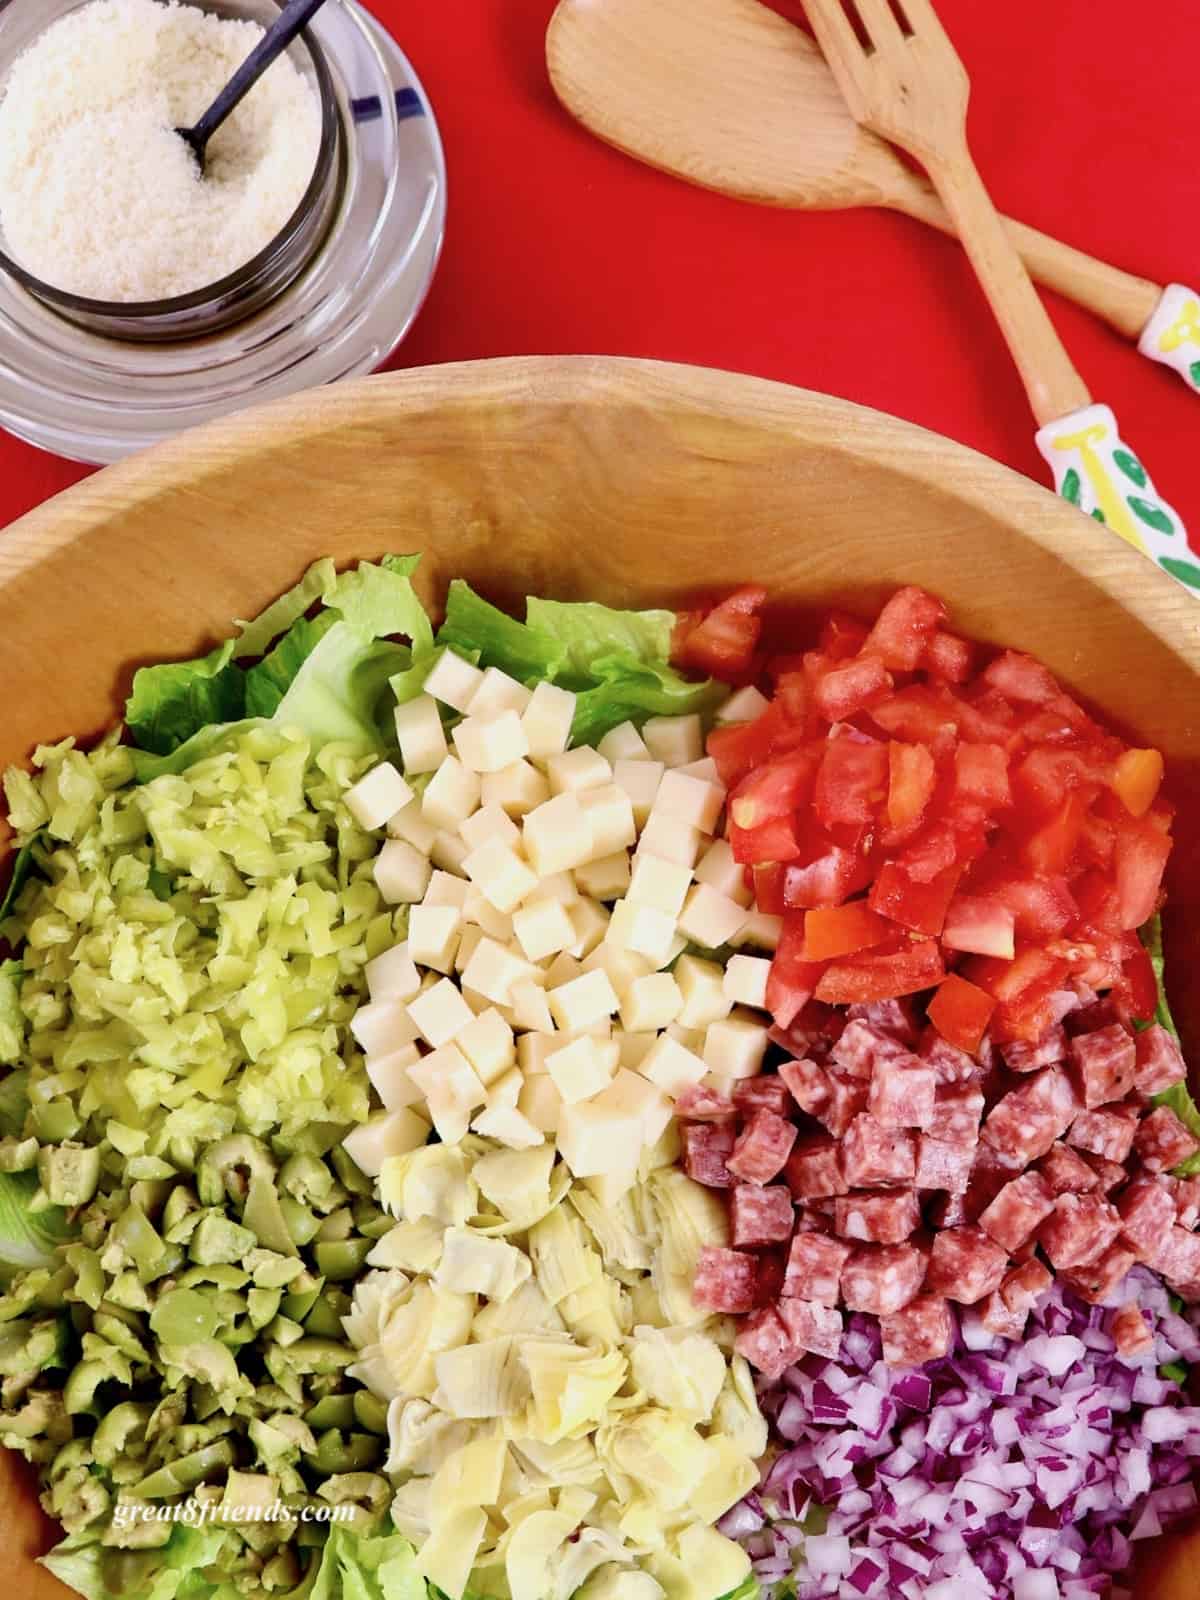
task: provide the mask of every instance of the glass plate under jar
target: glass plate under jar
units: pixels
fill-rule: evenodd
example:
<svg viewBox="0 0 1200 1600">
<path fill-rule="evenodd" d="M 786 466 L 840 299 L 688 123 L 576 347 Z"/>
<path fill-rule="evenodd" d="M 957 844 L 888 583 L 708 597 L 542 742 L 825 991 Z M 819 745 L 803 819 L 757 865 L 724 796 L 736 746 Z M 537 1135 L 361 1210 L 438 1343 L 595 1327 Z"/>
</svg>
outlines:
<svg viewBox="0 0 1200 1600">
<path fill-rule="evenodd" d="M 213 288 L 154 307 L 107 306 L 57 294 L 16 271 L 0 271 L 0 426 L 39 446 L 85 463 L 109 463 L 183 430 L 245 406 L 375 369 L 403 339 L 424 301 L 440 252 L 446 213 L 445 164 L 436 122 L 420 81 L 393 39 L 355 0 L 328 0 L 293 50 L 321 93 L 326 124 L 321 156 L 305 199 L 283 232 L 251 263 Z M 9 0 L 0 10 L 0 78 L 34 35 L 84 0 Z M 273 0 L 215 0 L 210 8 L 267 21 L 276 9 Z"/>
</svg>

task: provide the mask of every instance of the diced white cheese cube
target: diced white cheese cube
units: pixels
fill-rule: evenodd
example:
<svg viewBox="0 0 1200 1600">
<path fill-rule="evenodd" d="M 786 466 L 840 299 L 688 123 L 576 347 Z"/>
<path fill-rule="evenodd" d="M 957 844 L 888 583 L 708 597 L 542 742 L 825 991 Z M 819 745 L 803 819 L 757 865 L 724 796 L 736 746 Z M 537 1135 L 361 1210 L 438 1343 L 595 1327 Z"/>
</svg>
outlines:
<svg viewBox="0 0 1200 1600">
<path fill-rule="evenodd" d="M 651 818 L 662 815 L 697 828 L 703 833 L 711 835 L 716 829 L 725 797 L 724 786 L 711 783 L 678 770 L 670 770 L 665 773 L 659 788 Z"/>
<path fill-rule="evenodd" d="M 579 801 L 591 830 L 592 844 L 589 859 L 594 860 L 633 846 L 637 839 L 637 829 L 631 801 L 625 791 L 614 784 L 610 783 L 579 792 Z"/>
<path fill-rule="evenodd" d="M 669 972 L 656 972 L 634 980 L 623 995 L 620 1009 L 621 1023 L 626 1030 L 636 1033 L 664 1029 L 679 1015 L 683 1005 L 683 997 L 679 985 Z"/>
<path fill-rule="evenodd" d="M 520 839 L 520 830 L 504 810 L 495 804 L 481 807 L 463 822 L 460 828 L 460 834 L 469 849 L 473 850 L 495 838 L 511 846 L 517 845 Z"/>
<path fill-rule="evenodd" d="M 416 996 L 421 986 L 421 978 L 412 959 L 407 941 L 402 941 L 365 964 L 364 974 L 372 1002 L 391 1000 L 407 1002 Z"/>
<path fill-rule="evenodd" d="M 479 774 L 468 769 L 456 756 L 448 755 L 430 780 L 422 797 L 422 811 L 425 818 L 439 830 L 454 833 L 479 805 L 481 790 Z"/>
<path fill-rule="evenodd" d="M 692 777 L 724 789 L 715 760 L 711 757 L 705 756 L 699 760 L 674 770 L 684 775 Z"/>
<path fill-rule="evenodd" d="M 470 1063 L 480 1081 L 487 1087 L 512 1068 L 517 1057 L 513 1031 L 494 1007 L 475 1016 L 458 1034 L 454 1041 Z"/>
<path fill-rule="evenodd" d="M 389 836 L 405 840 L 426 855 L 431 854 L 438 830 L 423 814 L 420 800 L 415 798 L 388 820 L 387 829 Z"/>
<path fill-rule="evenodd" d="M 635 979 L 648 975 L 654 970 L 653 964 L 644 957 L 614 942 L 604 939 L 583 961 L 581 969 L 585 972 L 600 969 L 606 971 L 618 995 L 623 996 Z"/>
<path fill-rule="evenodd" d="M 666 768 L 663 763 L 645 759 L 621 759 L 614 763 L 614 783 L 629 796 L 637 826 L 640 830 L 645 826 L 650 815 Z"/>
<path fill-rule="evenodd" d="M 373 877 L 383 899 L 388 905 L 418 903 L 425 894 L 433 870 L 429 858 L 404 839 L 388 839 L 373 863 Z"/>
<path fill-rule="evenodd" d="M 576 707 L 576 694 L 546 682 L 540 682 L 536 687 L 522 717 L 531 758 L 543 761 L 562 754 L 567 748 Z"/>
<path fill-rule="evenodd" d="M 367 1075 L 385 1107 L 389 1111 L 420 1104 L 424 1097 L 423 1092 L 410 1078 L 408 1069 L 422 1059 L 416 1045 L 411 1044 L 382 1056 L 368 1057 L 366 1063 Z"/>
<path fill-rule="evenodd" d="M 541 900 L 523 905 L 513 913 L 513 931 L 524 954 L 530 961 L 542 961 L 573 945 L 577 936 L 566 907 L 556 900 Z"/>
<path fill-rule="evenodd" d="M 472 1013 L 455 984 L 449 978 L 444 978 L 408 1004 L 409 1016 L 427 1042 L 435 1051 L 447 1044 L 472 1021 Z"/>
<path fill-rule="evenodd" d="M 529 903 L 533 904 L 545 901 L 556 901 L 564 906 L 570 906 L 579 899 L 579 891 L 572 872 L 566 870 L 541 877 L 537 888 L 529 898 Z"/>
<path fill-rule="evenodd" d="M 639 852 L 633 864 L 628 899 L 636 904 L 652 907 L 676 920 L 681 912 L 692 881 L 692 872 L 690 867 L 647 853 Z"/>
<path fill-rule="evenodd" d="M 486 1090 L 456 1042 L 448 1042 L 409 1067 L 409 1076 L 424 1092 L 431 1101 L 440 1093 L 457 1101 L 465 1112 L 487 1104 Z"/>
<path fill-rule="evenodd" d="M 628 898 L 615 904 L 606 936 L 607 940 L 644 957 L 656 968 L 664 964 L 676 935 L 676 923 L 673 917 L 652 907 L 639 905 Z"/>
<path fill-rule="evenodd" d="M 636 855 L 651 854 L 693 868 L 705 838 L 697 828 L 665 815 L 653 811 L 641 832 Z"/>
<path fill-rule="evenodd" d="M 658 1037 L 657 1033 L 636 1033 L 619 1030 L 613 1035 L 619 1046 L 619 1062 L 621 1067 L 633 1071 L 638 1070 L 647 1053 L 654 1045 Z"/>
<path fill-rule="evenodd" d="M 642 736 L 653 759 L 662 761 L 669 768 L 684 766 L 701 758 L 704 753 L 701 720 L 697 714 L 651 718 L 643 725 Z"/>
<path fill-rule="evenodd" d="M 410 954 L 414 962 L 442 973 L 449 973 L 453 968 L 461 923 L 461 912 L 454 905 L 418 905 L 409 910 L 408 941 Z"/>
<path fill-rule="evenodd" d="M 514 983 L 510 992 L 509 1005 L 517 1028 L 549 1033 L 555 1028 L 545 991 L 535 980 L 529 979 Z"/>
<path fill-rule="evenodd" d="M 579 791 L 612 784 L 612 766 L 594 747 L 580 746 L 572 750 L 550 757 L 545 764 L 552 795 Z"/>
<path fill-rule="evenodd" d="M 524 1077 L 518 1066 L 513 1066 L 487 1086 L 489 1107 L 503 1106 L 516 1110 L 521 1089 L 524 1083 Z"/>
<path fill-rule="evenodd" d="M 713 1022 L 707 1029 L 703 1051 L 704 1064 L 708 1070 L 722 1077 L 736 1079 L 753 1077 L 761 1071 L 768 1040 L 768 1028 L 758 1022 L 734 1015 L 724 1020 Z"/>
<path fill-rule="evenodd" d="M 714 949 L 732 940 L 744 924 L 746 917 L 745 908 L 704 883 L 697 883 L 690 892 L 678 921 L 679 930 L 692 942 L 703 947 Z"/>
<path fill-rule="evenodd" d="M 636 1116 L 640 1123 L 643 1143 L 647 1146 L 655 1146 L 672 1120 L 673 1110 L 671 1100 L 663 1091 L 640 1074 L 622 1067 L 616 1073 L 611 1085 L 598 1097 L 602 1106 L 619 1112 Z"/>
<path fill-rule="evenodd" d="M 413 798 L 412 791 L 396 767 L 391 762 L 382 762 L 369 771 L 344 794 L 344 802 L 357 823 L 364 829 L 373 830 L 381 828 Z"/>
<path fill-rule="evenodd" d="M 523 838 L 526 857 L 540 877 L 574 868 L 593 856 L 593 833 L 588 819 L 574 793 L 562 793 L 529 812 L 523 819 Z"/>
<path fill-rule="evenodd" d="M 566 983 L 581 975 L 583 968 L 580 962 L 568 953 L 564 952 L 556 956 L 544 974 L 545 988 L 554 988 Z"/>
<path fill-rule="evenodd" d="M 765 1008 L 767 983 L 771 966 L 770 960 L 760 957 L 733 955 L 726 965 L 723 982 L 726 995 L 732 1002 L 751 1007 Z"/>
<path fill-rule="evenodd" d="M 690 1028 L 678 1020 L 667 1027 L 667 1035 L 695 1055 L 702 1055 L 705 1036 L 705 1030 Z"/>
<path fill-rule="evenodd" d="M 725 993 L 723 968 L 717 964 L 689 955 L 683 955 L 676 962 L 673 970 L 683 997 L 683 1003 L 677 1019 L 687 1028 L 704 1029 L 711 1023 L 729 1015 L 733 1003 Z"/>
<path fill-rule="evenodd" d="M 631 721 L 625 721 L 606 733 L 595 748 L 615 767 L 619 761 L 647 761 L 651 759 L 649 750 L 636 727 Z"/>
<path fill-rule="evenodd" d="M 454 960 L 454 970 L 460 974 L 465 971 L 480 941 L 485 935 L 483 928 L 473 923 L 463 923 L 458 945 Z"/>
<path fill-rule="evenodd" d="M 715 719 L 718 724 L 728 725 L 752 721 L 769 708 L 769 701 L 755 686 L 746 686 L 732 694 L 716 711 Z"/>
<path fill-rule="evenodd" d="M 437 869 L 432 874 L 422 901 L 424 906 L 453 906 L 461 912 L 465 911 L 471 887 L 465 878 Z"/>
<path fill-rule="evenodd" d="M 494 1006 L 490 998 L 467 985 L 463 985 L 461 992 L 464 1000 L 472 1012 L 476 1017 Z M 496 1006 L 505 1020 L 509 1020 L 504 1006 Z"/>
<path fill-rule="evenodd" d="M 555 1031 L 533 1031 L 519 1034 L 516 1042 L 518 1067 L 527 1079 L 547 1072 L 547 1060 L 550 1054 L 562 1047 L 568 1037 Z"/>
<path fill-rule="evenodd" d="M 782 934 L 782 918 L 754 910 L 746 918 L 730 942 L 736 947 L 750 946 L 773 951 L 778 948 Z"/>
<path fill-rule="evenodd" d="M 498 805 L 514 818 L 523 816 L 548 800 L 550 796 L 547 779 L 527 760 L 520 760 L 499 772 L 484 774 L 481 783 L 483 805 Z"/>
<path fill-rule="evenodd" d="M 533 970 L 529 964 L 508 948 L 485 936 L 479 943 L 462 975 L 463 983 L 489 998 L 494 1004 L 507 1006 L 513 984 L 531 977 Z"/>
<path fill-rule="evenodd" d="M 618 998 L 606 973 L 601 970 L 596 970 L 549 990 L 548 998 L 552 1013 L 559 1028 L 565 1031 L 581 1031 L 593 1024 L 610 1018 L 618 1010 Z"/>
<path fill-rule="evenodd" d="M 473 698 L 483 680 L 483 672 L 448 649 L 444 649 L 425 680 L 425 693 L 464 715 L 468 712 Z"/>
<path fill-rule="evenodd" d="M 574 880 L 578 889 L 594 900 L 615 900 L 626 892 L 630 883 L 630 860 L 626 850 L 622 849 L 611 854 L 583 864 L 574 869 Z"/>
<path fill-rule="evenodd" d="M 667 951 L 663 957 L 656 965 L 659 970 L 670 967 L 687 948 L 688 942 L 684 936 L 677 931 Z"/>
<path fill-rule="evenodd" d="M 359 1006 L 350 1021 L 351 1032 L 366 1055 L 384 1055 L 413 1042 L 418 1035 L 407 1013 L 407 1002 L 397 999 L 390 999 Z"/>
<path fill-rule="evenodd" d="M 678 1097 L 686 1087 L 700 1082 L 708 1069 L 704 1060 L 681 1044 L 669 1034 L 662 1034 L 646 1054 L 638 1069 L 641 1075 L 661 1089 L 673 1099 Z"/>
<path fill-rule="evenodd" d="M 712 842 L 704 852 L 695 868 L 695 875 L 698 882 L 708 884 L 720 894 L 747 908 L 751 905 L 754 897 L 752 889 L 747 886 L 744 867 L 735 860 L 729 842 L 725 839 L 717 839 Z"/>
<path fill-rule="evenodd" d="M 438 1084 L 426 1098 L 426 1108 L 439 1139 L 443 1144 L 450 1145 L 458 1143 L 465 1137 L 469 1129 L 471 1113 L 467 1106 L 445 1086 Z"/>
<path fill-rule="evenodd" d="M 536 888 L 538 878 L 513 847 L 497 839 L 492 839 L 473 850 L 464 861 L 464 868 L 468 876 L 492 906 L 502 913 L 509 914 Z"/>
<path fill-rule="evenodd" d="M 537 1075 L 527 1076 L 518 1101 L 518 1109 L 534 1126 L 547 1135 L 556 1134 L 563 1109 L 562 1099 L 557 1087 L 548 1073 L 543 1072 Z"/>
<path fill-rule="evenodd" d="M 581 1037 L 561 1045 L 546 1057 L 547 1071 L 557 1086 L 565 1104 L 571 1105 L 590 1098 L 599 1093 L 611 1082 L 617 1064 L 618 1048 L 612 1041 Z"/>
<path fill-rule="evenodd" d="M 452 737 L 460 759 L 466 767 L 479 774 L 498 772 L 528 755 L 528 743 L 522 722 L 516 711 L 510 709 L 488 719 L 472 716 L 467 717 L 453 729 Z"/>
<path fill-rule="evenodd" d="M 481 682 L 471 700 L 470 711 L 472 717 L 490 718 L 499 715 L 502 711 L 511 710 L 522 716 L 531 701 L 531 692 L 516 679 L 496 667 L 489 667 L 484 670 Z"/>
<path fill-rule="evenodd" d="M 429 1138 L 430 1122 L 411 1108 L 401 1108 L 394 1111 L 380 1113 L 350 1132 L 343 1141 L 343 1146 L 365 1176 L 374 1178 L 380 1175 L 384 1162 L 393 1157 L 407 1154 L 422 1147 Z"/>
<path fill-rule="evenodd" d="M 491 904 L 479 888 L 471 883 L 464 907 L 464 919 L 467 924 L 478 926 L 489 937 L 502 944 L 508 945 L 513 937 L 512 917 Z"/>
<path fill-rule="evenodd" d="M 560 1152 L 573 1175 L 578 1178 L 628 1170 L 630 1152 L 642 1145 L 642 1121 L 636 1113 L 599 1104 L 599 1098 L 574 1105 L 563 1105 L 558 1121 L 557 1139 Z"/>
<path fill-rule="evenodd" d="M 581 898 L 566 910 L 573 929 L 573 942 L 568 948 L 571 955 L 582 961 L 595 950 L 605 937 L 610 921 L 608 910 L 598 902 L 589 898 Z"/>
<path fill-rule="evenodd" d="M 469 848 L 459 833 L 445 830 L 437 832 L 431 854 L 431 860 L 436 867 L 448 873 L 463 876 L 465 859 L 469 853 Z"/>
<path fill-rule="evenodd" d="M 421 774 L 435 771 L 449 752 L 437 703 L 427 692 L 395 707 L 395 722 L 401 755 L 406 772 L 410 774 Z"/>
<path fill-rule="evenodd" d="M 472 1127 L 481 1137 L 492 1139 L 510 1149 L 521 1150 L 533 1148 L 545 1142 L 545 1134 L 515 1107 L 490 1106 L 475 1117 Z"/>
</svg>

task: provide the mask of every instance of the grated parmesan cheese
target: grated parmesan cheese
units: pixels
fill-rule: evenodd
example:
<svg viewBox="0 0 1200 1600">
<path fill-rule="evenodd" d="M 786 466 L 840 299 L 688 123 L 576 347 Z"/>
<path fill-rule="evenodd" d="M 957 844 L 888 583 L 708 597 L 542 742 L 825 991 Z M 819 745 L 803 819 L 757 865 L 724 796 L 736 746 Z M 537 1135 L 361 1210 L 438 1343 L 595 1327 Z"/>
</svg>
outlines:
<svg viewBox="0 0 1200 1600">
<path fill-rule="evenodd" d="M 41 280 L 66 292 L 112 302 L 152 301 L 186 294 L 213 284 L 251 260 L 285 225 L 304 195 L 316 165 L 321 134 L 321 109 L 316 91 L 286 55 L 271 67 L 209 144 L 204 178 L 175 128 L 193 124 L 264 33 L 256 23 L 219 18 L 193 5 L 146 0 L 94 0 L 51 26 L 14 64 L 0 101 L 0 227 L 8 254 Z"/>
</svg>

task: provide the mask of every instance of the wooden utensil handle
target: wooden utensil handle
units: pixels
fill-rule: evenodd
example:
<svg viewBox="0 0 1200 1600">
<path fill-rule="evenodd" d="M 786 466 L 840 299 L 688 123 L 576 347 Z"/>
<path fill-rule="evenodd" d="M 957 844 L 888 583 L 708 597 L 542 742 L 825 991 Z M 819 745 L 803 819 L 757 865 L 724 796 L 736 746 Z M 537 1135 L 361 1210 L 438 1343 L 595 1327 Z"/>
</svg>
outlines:
<svg viewBox="0 0 1200 1600">
<path fill-rule="evenodd" d="M 1092 311 L 1128 339 L 1140 338 L 1160 303 L 1163 292 L 1160 284 L 1112 266 L 1010 217 L 1001 216 L 1002 224 L 1035 280 Z M 898 191 L 892 207 L 953 237 L 957 234 L 952 218 L 933 188 L 924 182 Z"/>
<path fill-rule="evenodd" d="M 930 161 L 930 175 L 950 214 L 1019 369 L 1034 415 L 1041 426 L 1088 406 L 1092 402 L 1087 387 L 1074 367 L 965 146 L 946 161 Z"/>
</svg>

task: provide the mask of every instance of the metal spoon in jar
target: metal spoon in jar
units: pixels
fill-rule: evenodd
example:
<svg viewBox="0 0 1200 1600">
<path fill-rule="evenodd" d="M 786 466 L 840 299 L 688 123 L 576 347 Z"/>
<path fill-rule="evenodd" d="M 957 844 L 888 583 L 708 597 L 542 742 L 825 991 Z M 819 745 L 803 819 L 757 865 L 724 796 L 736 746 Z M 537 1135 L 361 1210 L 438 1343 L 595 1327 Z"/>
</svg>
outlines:
<svg viewBox="0 0 1200 1600">
<path fill-rule="evenodd" d="M 325 0 L 288 0 L 277 19 L 266 31 L 263 37 L 194 126 L 175 130 L 191 147 L 203 174 L 207 143 L 253 87 L 262 75 L 292 42 L 321 7 Z"/>
</svg>

